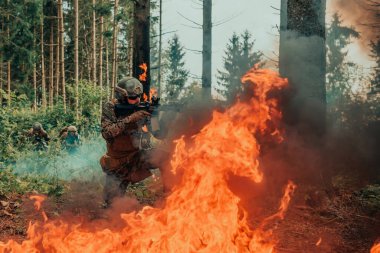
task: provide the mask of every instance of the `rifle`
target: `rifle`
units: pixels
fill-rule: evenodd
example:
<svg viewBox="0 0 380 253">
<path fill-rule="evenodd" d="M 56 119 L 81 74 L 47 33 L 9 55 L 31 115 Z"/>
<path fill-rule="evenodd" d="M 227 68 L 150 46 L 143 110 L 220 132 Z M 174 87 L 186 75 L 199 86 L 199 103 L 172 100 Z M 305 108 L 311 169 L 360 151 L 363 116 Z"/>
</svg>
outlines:
<svg viewBox="0 0 380 253">
<path fill-rule="evenodd" d="M 163 130 L 160 124 L 159 116 L 159 112 L 163 111 L 180 112 L 184 106 L 183 104 L 174 103 L 168 104 L 163 105 L 159 104 L 159 98 L 152 97 L 152 102 L 144 102 L 137 104 L 116 104 L 114 110 L 117 117 L 124 117 L 132 114 L 135 112 L 143 110 L 148 112 L 153 116 L 145 121 L 145 125 L 147 125 L 150 132 L 154 133 L 156 135 L 160 135 L 159 132 Z"/>
<path fill-rule="evenodd" d="M 182 109 L 183 105 L 181 104 L 169 104 L 161 105 L 159 102 L 160 98 L 152 98 L 152 102 L 142 102 L 138 104 L 116 104 L 114 110 L 117 117 L 122 117 L 130 115 L 135 112 L 143 110 L 149 112 L 153 117 L 158 115 L 160 111 L 173 111 L 178 112 Z"/>
</svg>

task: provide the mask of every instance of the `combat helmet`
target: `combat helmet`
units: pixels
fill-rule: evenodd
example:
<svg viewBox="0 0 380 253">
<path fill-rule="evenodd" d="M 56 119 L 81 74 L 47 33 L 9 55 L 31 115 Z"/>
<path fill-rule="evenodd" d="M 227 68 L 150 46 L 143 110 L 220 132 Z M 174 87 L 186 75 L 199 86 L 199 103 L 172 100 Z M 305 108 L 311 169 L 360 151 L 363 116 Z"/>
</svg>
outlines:
<svg viewBox="0 0 380 253">
<path fill-rule="evenodd" d="M 34 126 L 32 127 L 34 131 L 41 131 L 42 129 L 42 124 L 38 122 L 36 122 L 32 125 Z"/>
<path fill-rule="evenodd" d="M 140 97 L 143 92 L 143 87 L 140 81 L 137 79 L 133 77 L 125 77 L 118 82 L 116 87 L 115 88 L 115 98 L 119 100 L 124 98 L 127 97 Z"/>
<path fill-rule="evenodd" d="M 77 128 L 76 127 L 71 125 L 71 127 L 70 125 L 67 129 L 68 132 L 71 132 L 76 133 L 77 132 Z"/>
</svg>

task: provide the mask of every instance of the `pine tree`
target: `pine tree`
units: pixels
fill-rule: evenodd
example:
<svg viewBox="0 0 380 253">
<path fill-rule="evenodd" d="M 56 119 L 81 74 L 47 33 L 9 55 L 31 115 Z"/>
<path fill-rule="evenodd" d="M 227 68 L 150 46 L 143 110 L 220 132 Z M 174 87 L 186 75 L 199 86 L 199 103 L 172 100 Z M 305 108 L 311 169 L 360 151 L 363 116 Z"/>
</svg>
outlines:
<svg viewBox="0 0 380 253">
<path fill-rule="evenodd" d="M 350 88 L 349 81 L 350 77 L 348 73 L 349 71 L 349 67 L 354 65 L 354 63 L 347 61 L 347 54 L 348 52 L 347 47 L 351 42 L 351 38 L 359 38 L 359 33 L 355 31 L 355 29 L 351 27 L 342 26 L 342 21 L 337 13 L 335 13 L 331 23 L 327 30 L 327 37 L 326 41 L 327 49 L 327 69 L 327 102 L 330 104 L 342 104 L 344 98 L 348 93 Z"/>
<path fill-rule="evenodd" d="M 251 34 L 247 30 L 239 37 L 235 32 L 232 36 L 227 45 L 224 58 L 224 70 L 218 70 L 217 82 L 219 87 L 216 90 L 230 101 L 234 99 L 236 95 L 242 88 L 240 80 L 243 75 L 251 68 L 262 60 L 262 53 L 257 51 L 255 53 L 253 50 L 254 45 L 254 41 L 251 41 Z"/>
<path fill-rule="evenodd" d="M 375 60 L 376 64 L 376 65 L 373 70 L 373 76 L 371 80 L 371 92 L 374 93 L 379 93 L 380 91 L 380 39 L 376 41 L 378 42 L 373 42 L 373 40 L 370 44 L 371 50 L 371 57 Z"/>
<path fill-rule="evenodd" d="M 180 44 L 178 36 L 174 35 L 172 39 L 169 42 L 169 46 L 166 53 L 166 61 L 168 74 L 166 84 L 166 88 L 167 98 L 169 101 L 173 101 L 178 100 L 184 87 L 189 75 L 189 71 L 185 69 L 185 65 L 184 58 L 185 54 L 183 46 Z"/>
</svg>

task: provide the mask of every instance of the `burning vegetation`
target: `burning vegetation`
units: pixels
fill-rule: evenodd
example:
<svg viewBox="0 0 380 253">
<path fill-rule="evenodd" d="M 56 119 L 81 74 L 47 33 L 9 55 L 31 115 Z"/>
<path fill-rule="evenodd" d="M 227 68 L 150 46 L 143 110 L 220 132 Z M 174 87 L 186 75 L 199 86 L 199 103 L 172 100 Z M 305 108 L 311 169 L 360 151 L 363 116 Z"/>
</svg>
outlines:
<svg viewBox="0 0 380 253">
<path fill-rule="evenodd" d="M 238 102 L 224 112 L 214 112 L 212 120 L 197 134 L 192 139 L 191 144 L 182 138 L 176 141 L 176 147 L 171 162 L 172 173 L 181 175 L 181 180 L 169 193 L 162 208 L 146 206 L 142 210 L 120 214 L 125 224 L 123 229 L 116 231 L 94 227 L 87 229 L 80 224 L 73 224 L 65 220 L 50 220 L 43 223 L 30 224 L 28 231 L 28 239 L 20 244 L 12 240 L 0 244 L 0 252 L 96 252 L 264 252 L 273 252 L 276 244 L 270 222 L 277 219 L 283 219 L 295 188 L 291 181 L 287 185 L 277 213 L 262 219 L 260 225 L 254 226 L 248 223 L 247 213 L 239 203 L 240 199 L 229 189 L 228 178 L 232 175 L 238 175 L 258 184 L 262 183 L 263 177 L 258 159 L 260 154 L 260 145 L 254 136 L 268 131 L 268 125 L 272 125 L 270 132 L 278 136 L 277 128 L 273 126 L 281 117 L 276 100 L 267 96 L 270 91 L 281 89 L 286 86 L 287 80 L 280 77 L 273 71 L 252 69 L 241 79 L 253 96 L 245 102 Z M 34 197 L 38 208 L 43 199 Z"/>
</svg>

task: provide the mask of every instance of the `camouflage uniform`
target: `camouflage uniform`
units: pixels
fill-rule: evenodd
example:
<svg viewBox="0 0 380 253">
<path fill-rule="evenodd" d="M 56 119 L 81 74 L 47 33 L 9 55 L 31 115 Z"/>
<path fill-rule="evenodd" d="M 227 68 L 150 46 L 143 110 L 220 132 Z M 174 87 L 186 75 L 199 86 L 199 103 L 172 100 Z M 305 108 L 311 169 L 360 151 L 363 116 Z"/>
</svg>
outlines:
<svg viewBox="0 0 380 253">
<path fill-rule="evenodd" d="M 70 153 L 72 153 L 76 152 L 80 144 L 80 136 L 77 131 L 77 128 L 74 126 L 70 126 L 63 128 L 60 133 L 60 136 L 62 144 L 66 150 Z"/>
<path fill-rule="evenodd" d="M 33 127 L 27 131 L 27 136 L 32 139 L 32 142 L 35 146 L 35 150 L 39 150 L 38 151 L 47 149 L 47 144 L 50 139 L 46 131 L 43 129 L 41 124 L 37 122 L 35 123 L 34 123 Z"/>
<path fill-rule="evenodd" d="M 106 183 L 104 191 L 105 199 L 107 205 L 113 197 L 120 196 L 124 194 L 128 184 L 138 182 L 143 180 L 151 175 L 150 169 L 159 167 L 154 165 L 150 161 L 150 153 L 149 149 L 151 144 L 150 140 L 152 139 L 150 133 L 142 133 L 141 128 L 141 119 L 147 116 L 146 112 L 141 111 L 130 115 L 117 117 L 115 113 L 115 104 L 120 103 L 120 99 L 115 99 L 105 104 L 102 111 L 101 124 L 101 133 L 107 144 L 107 153 L 101 157 L 100 162 L 103 170 L 106 174 Z M 136 120 L 136 115 L 140 115 L 139 120 Z M 127 89 L 130 93 L 132 92 Z M 141 90 L 142 93 L 142 85 Z"/>
</svg>

